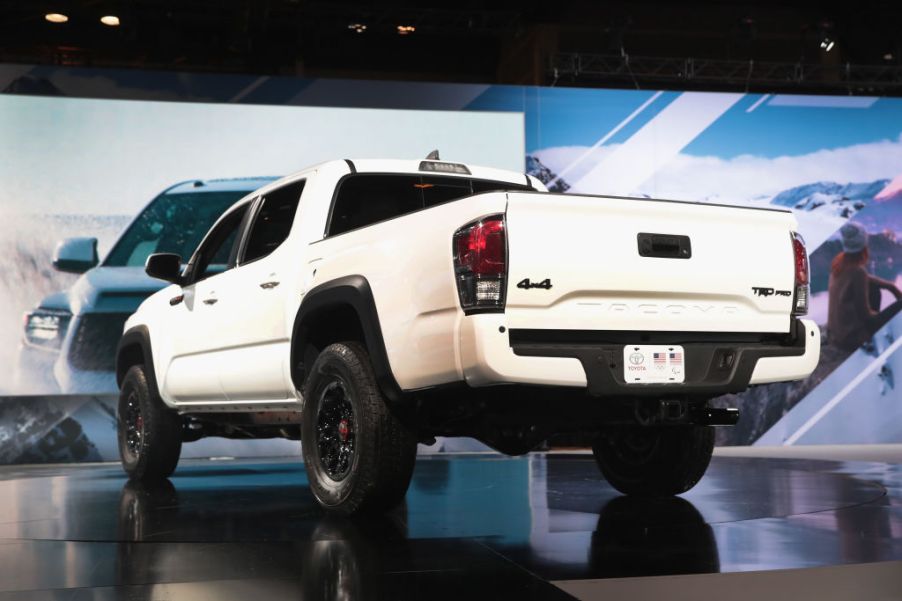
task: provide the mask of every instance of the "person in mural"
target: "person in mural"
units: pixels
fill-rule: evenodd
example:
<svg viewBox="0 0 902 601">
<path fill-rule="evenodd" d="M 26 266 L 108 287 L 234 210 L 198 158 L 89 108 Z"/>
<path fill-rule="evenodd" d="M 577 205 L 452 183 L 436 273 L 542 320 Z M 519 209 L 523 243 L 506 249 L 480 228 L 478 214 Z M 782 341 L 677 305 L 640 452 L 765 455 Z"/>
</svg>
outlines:
<svg viewBox="0 0 902 601">
<path fill-rule="evenodd" d="M 857 223 L 849 222 L 840 229 L 843 250 L 832 261 L 828 287 L 828 319 L 827 328 L 830 344 L 849 353 L 864 344 L 881 327 L 902 309 L 902 292 L 894 283 L 871 275 L 866 268 L 869 259 L 868 234 L 865 228 Z M 880 311 L 881 292 L 884 288 L 893 294 L 896 301 Z"/>
</svg>

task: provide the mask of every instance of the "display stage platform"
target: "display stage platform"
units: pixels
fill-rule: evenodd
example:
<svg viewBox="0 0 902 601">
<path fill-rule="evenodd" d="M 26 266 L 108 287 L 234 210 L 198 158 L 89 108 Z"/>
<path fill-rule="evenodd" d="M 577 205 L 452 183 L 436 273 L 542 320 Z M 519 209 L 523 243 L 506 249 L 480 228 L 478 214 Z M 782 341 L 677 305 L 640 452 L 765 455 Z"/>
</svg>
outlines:
<svg viewBox="0 0 902 601">
<path fill-rule="evenodd" d="M 310 497 L 301 461 L 185 460 L 170 480 L 154 487 L 127 482 L 118 465 L 0 468 L 0 599 L 217 599 L 463 599 L 653 598 L 765 598 L 899 598 L 902 586 L 902 464 L 716 456 L 703 482 L 682 497 L 646 501 L 620 496 L 601 479 L 589 454 L 534 454 L 520 459 L 488 455 L 425 456 L 419 459 L 405 506 L 388 515 L 354 520 L 325 516 Z"/>
</svg>

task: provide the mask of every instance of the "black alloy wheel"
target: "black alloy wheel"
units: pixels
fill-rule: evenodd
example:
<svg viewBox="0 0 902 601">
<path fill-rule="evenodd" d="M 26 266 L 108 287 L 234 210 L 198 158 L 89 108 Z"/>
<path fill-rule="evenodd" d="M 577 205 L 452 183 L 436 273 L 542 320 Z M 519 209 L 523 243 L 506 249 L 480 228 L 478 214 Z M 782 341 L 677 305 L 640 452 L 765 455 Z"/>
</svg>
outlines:
<svg viewBox="0 0 902 601">
<path fill-rule="evenodd" d="M 123 416 L 125 431 L 125 442 L 128 452 L 137 458 L 141 452 L 144 434 L 144 421 L 141 411 L 138 396 L 136 390 L 131 390 L 126 399 L 126 410 Z"/>
<path fill-rule="evenodd" d="M 156 390 L 149 382 L 143 365 L 136 365 L 129 369 L 122 382 L 118 406 L 117 427 L 119 452 L 123 468 L 131 479 L 148 482 L 163 480 L 173 473 L 178 462 L 181 450 L 183 425 L 182 419 L 177 412 L 166 406 Z"/>
<path fill-rule="evenodd" d="M 304 386 L 301 431 L 303 458 L 311 490 L 321 507 L 333 513 L 347 515 L 368 511 L 379 512 L 392 509 L 403 501 L 412 475 L 416 454 L 416 435 L 391 410 L 378 385 L 366 347 L 355 340 L 328 345 L 321 351 L 311 368 Z"/>
<path fill-rule="evenodd" d="M 323 389 L 317 402 L 316 441 L 319 462 L 325 473 L 335 481 L 340 481 L 347 477 L 353 464 L 356 440 L 354 408 L 351 402 L 346 383 L 337 377 Z"/>
</svg>

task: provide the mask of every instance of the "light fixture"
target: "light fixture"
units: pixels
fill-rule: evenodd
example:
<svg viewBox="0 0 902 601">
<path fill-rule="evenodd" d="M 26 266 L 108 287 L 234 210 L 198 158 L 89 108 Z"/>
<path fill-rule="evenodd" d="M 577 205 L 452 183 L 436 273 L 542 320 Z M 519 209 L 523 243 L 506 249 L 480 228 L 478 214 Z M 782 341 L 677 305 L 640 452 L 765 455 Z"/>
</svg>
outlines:
<svg viewBox="0 0 902 601">
<path fill-rule="evenodd" d="M 412 25 L 397 25 L 397 31 L 399 35 L 407 35 L 412 33 L 416 31 L 416 27 Z"/>
<path fill-rule="evenodd" d="M 49 13 L 45 15 L 45 20 L 52 23 L 66 23 L 68 20 L 68 16 L 64 14 L 58 13 Z"/>
<path fill-rule="evenodd" d="M 367 29 L 367 25 L 362 23 L 352 23 L 348 25 L 348 29 L 353 31 L 357 33 L 364 33 Z"/>
<path fill-rule="evenodd" d="M 105 15 L 100 18 L 100 22 L 105 25 L 112 27 L 116 27 L 120 25 L 120 20 L 118 16 L 112 15 Z"/>
<path fill-rule="evenodd" d="M 895 58 L 894 57 L 893 53 L 887 53 L 883 55 L 883 59 L 887 61 L 891 61 Z"/>
<path fill-rule="evenodd" d="M 835 47 L 835 40 L 832 36 L 835 29 L 833 21 L 822 19 L 817 26 L 817 31 L 820 48 L 828 53 Z"/>
</svg>

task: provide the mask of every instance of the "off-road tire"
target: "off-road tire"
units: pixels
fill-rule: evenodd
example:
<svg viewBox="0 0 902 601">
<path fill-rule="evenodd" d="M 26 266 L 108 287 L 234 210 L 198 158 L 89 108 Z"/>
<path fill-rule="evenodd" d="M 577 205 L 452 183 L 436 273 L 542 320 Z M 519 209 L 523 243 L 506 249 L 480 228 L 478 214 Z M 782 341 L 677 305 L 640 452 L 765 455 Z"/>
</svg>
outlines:
<svg viewBox="0 0 902 601">
<path fill-rule="evenodd" d="M 179 460 L 182 442 L 182 418 L 174 411 L 166 407 L 156 390 L 149 385 L 143 365 L 135 365 L 128 370 L 121 386 L 117 416 L 117 424 L 119 451 L 123 469 L 131 479 L 146 482 L 162 481 L 173 473 Z M 130 445 L 128 441 L 129 433 L 129 422 L 133 403 L 137 408 L 141 417 L 139 443 Z"/>
<path fill-rule="evenodd" d="M 709 465 L 714 445 L 714 429 L 710 426 L 687 426 L 639 427 L 612 427 L 602 432 L 593 445 L 593 455 L 603 476 L 615 488 L 624 494 L 648 497 L 677 495 L 686 492 L 698 483 Z"/>
<path fill-rule="evenodd" d="M 358 342 L 343 342 L 330 345 L 319 354 L 304 385 L 304 405 L 302 419 L 302 447 L 305 466 L 311 491 L 322 507 L 330 512 L 347 515 L 365 512 L 381 512 L 395 507 L 403 500 L 410 482 L 416 455 L 416 437 L 389 409 L 380 391 L 365 347 Z M 337 479 L 330 476 L 328 458 L 322 459 L 317 436 L 317 424 L 321 405 L 325 406 L 325 397 L 330 386 L 335 390 L 336 382 L 343 386 L 342 399 L 347 398 L 353 409 L 353 425 L 354 448 L 350 459 Z"/>
</svg>

